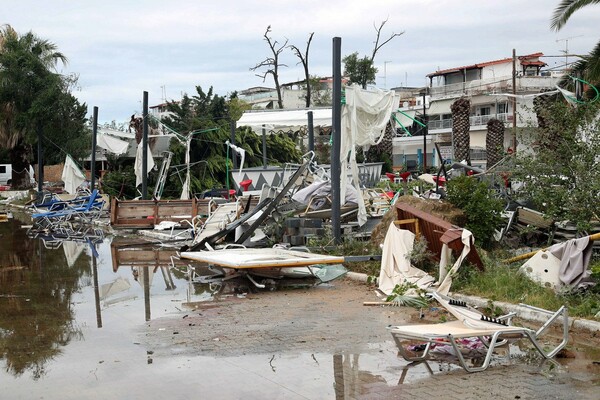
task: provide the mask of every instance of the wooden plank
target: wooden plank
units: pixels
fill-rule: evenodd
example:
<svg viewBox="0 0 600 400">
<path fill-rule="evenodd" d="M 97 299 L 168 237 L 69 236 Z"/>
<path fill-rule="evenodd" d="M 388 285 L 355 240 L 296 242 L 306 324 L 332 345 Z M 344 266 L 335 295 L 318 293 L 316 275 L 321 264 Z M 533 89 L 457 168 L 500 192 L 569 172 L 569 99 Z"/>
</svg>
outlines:
<svg viewBox="0 0 600 400">
<path fill-rule="evenodd" d="M 419 229 L 421 234 L 426 238 L 429 251 L 433 253 L 436 260 L 439 260 L 443 245 L 446 244 L 451 248 L 456 256 L 462 251 L 463 245 L 461 239 L 463 229 L 433 215 L 427 213 L 405 203 L 400 202 L 396 202 L 395 206 L 397 210 L 397 218 L 400 220 L 415 218 L 419 219 Z M 471 246 L 471 250 L 467 256 L 467 260 L 481 270 L 485 269 L 475 246 Z M 407 229 L 416 234 L 417 234 L 416 227 L 411 224 L 407 224 Z"/>
</svg>

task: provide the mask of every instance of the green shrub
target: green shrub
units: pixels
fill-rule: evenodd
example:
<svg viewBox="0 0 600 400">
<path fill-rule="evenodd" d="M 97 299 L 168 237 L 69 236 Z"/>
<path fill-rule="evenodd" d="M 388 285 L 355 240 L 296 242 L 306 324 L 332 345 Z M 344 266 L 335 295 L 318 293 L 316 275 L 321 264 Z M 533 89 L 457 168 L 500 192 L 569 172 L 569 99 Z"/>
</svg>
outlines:
<svg viewBox="0 0 600 400">
<path fill-rule="evenodd" d="M 491 243 L 495 231 L 502 222 L 501 213 L 503 209 L 503 204 L 501 200 L 495 197 L 486 184 L 468 176 L 460 176 L 454 178 L 448 182 L 447 189 L 447 200 L 465 213 L 467 220 L 465 227 L 472 232 L 477 242 L 483 247 L 489 247 Z"/>
</svg>

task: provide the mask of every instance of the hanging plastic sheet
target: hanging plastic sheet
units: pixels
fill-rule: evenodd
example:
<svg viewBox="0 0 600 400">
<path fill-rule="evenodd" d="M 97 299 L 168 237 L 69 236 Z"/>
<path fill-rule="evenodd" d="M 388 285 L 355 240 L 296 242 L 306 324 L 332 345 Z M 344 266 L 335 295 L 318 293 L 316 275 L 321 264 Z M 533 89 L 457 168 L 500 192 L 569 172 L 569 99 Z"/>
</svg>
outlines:
<svg viewBox="0 0 600 400">
<path fill-rule="evenodd" d="M 70 155 L 67 155 L 61 178 L 65 185 L 65 189 L 69 194 L 73 194 L 77 192 L 77 189 L 86 179 L 85 175 L 79 167 L 74 161 Z"/>
</svg>

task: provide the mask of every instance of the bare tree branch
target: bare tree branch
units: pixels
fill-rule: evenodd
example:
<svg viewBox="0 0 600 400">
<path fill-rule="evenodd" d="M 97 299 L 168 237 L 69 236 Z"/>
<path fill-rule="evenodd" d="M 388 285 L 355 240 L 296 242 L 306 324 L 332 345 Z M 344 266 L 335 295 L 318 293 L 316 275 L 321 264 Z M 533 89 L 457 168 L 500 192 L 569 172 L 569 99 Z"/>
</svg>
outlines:
<svg viewBox="0 0 600 400">
<path fill-rule="evenodd" d="M 379 43 L 382 30 L 384 26 L 388 21 L 389 18 L 383 21 L 382 21 L 378 28 L 374 23 L 374 26 L 375 30 L 377 34 L 374 48 L 372 54 L 371 58 L 371 62 L 373 62 L 375 57 L 377 53 L 383 46 L 389 42 L 394 38 L 403 34 L 404 34 L 404 31 L 397 33 L 392 32 L 392 33 L 389 38 L 381 43 Z"/>
<path fill-rule="evenodd" d="M 310 107 L 311 101 L 311 95 L 310 78 L 308 64 L 309 50 L 310 46 L 314 33 L 315 32 L 311 32 L 308 39 L 305 53 L 303 54 L 297 46 L 293 45 L 287 46 L 292 49 L 295 55 L 299 58 L 302 65 L 305 73 L 306 91 L 307 91 L 305 100 L 306 100 L 305 104 L 307 108 Z"/>
<path fill-rule="evenodd" d="M 271 31 L 271 27 L 269 24 L 263 36 L 264 39 L 267 43 L 273 55 L 260 62 L 254 67 L 250 68 L 251 72 L 261 68 L 268 67 L 269 69 L 262 75 L 256 75 L 263 78 L 263 82 L 267 75 L 272 75 L 273 77 L 278 97 L 278 104 L 280 109 L 283 109 L 283 104 L 281 92 L 281 88 L 279 81 L 278 71 L 279 67 L 287 67 L 287 65 L 279 63 L 279 55 L 287 45 L 289 39 L 286 39 L 282 46 L 278 46 L 279 42 L 277 40 L 273 40 L 269 35 Z"/>
</svg>

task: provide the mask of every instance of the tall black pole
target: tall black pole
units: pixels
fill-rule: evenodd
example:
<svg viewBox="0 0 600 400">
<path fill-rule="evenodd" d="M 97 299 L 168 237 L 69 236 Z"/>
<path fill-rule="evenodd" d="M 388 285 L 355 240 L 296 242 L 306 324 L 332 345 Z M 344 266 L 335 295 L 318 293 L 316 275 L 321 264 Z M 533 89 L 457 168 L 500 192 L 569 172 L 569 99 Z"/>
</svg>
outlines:
<svg viewBox="0 0 600 400">
<path fill-rule="evenodd" d="M 308 150 L 309 152 L 313 151 L 314 153 L 314 128 L 313 117 L 313 113 L 312 111 L 308 111 L 307 116 L 308 114 Z"/>
<path fill-rule="evenodd" d="M 37 181 L 38 201 L 42 202 L 43 190 L 44 173 L 43 166 L 43 152 L 42 148 L 43 134 L 43 130 L 41 122 L 38 122 L 37 127 L 37 138 L 38 136 L 37 150 L 38 166 Z"/>
<path fill-rule="evenodd" d="M 340 191 L 341 161 L 340 159 L 341 133 L 341 37 L 333 37 L 333 75 L 332 118 L 332 140 L 331 163 L 332 208 L 332 225 L 334 241 L 335 244 L 341 244 L 341 195 Z"/>
<path fill-rule="evenodd" d="M 266 135 L 266 128 L 264 124 L 262 127 L 262 142 L 263 162 L 263 169 L 266 169 L 267 167 L 267 154 Z"/>
<path fill-rule="evenodd" d="M 147 199 L 148 192 L 147 181 L 147 177 L 148 173 L 147 169 L 148 153 L 147 151 L 148 147 L 148 92 L 144 90 L 143 95 L 143 133 L 142 144 L 143 148 L 142 165 L 142 199 Z"/>
<path fill-rule="evenodd" d="M 92 263 L 93 283 L 95 299 L 95 304 L 97 323 L 97 327 L 100 328 L 102 327 L 102 321 L 100 301 L 99 291 L 97 263 L 96 258 L 94 254 L 92 254 Z M 93 243 L 92 246 L 96 246 Z M 97 108 L 95 106 L 95 111 Z"/>
<path fill-rule="evenodd" d="M 423 123 L 426 125 L 422 128 L 424 129 L 423 140 L 423 173 L 427 173 L 427 145 L 426 141 L 428 130 L 427 120 L 426 109 L 426 93 L 424 90 L 423 95 Z"/>
<path fill-rule="evenodd" d="M 234 145 L 236 144 L 235 142 L 235 138 L 236 122 L 232 120 L 230 122 L 230 143 Z M 235 152 L 232 152 L 232 167 L 234 170 L 237 169 L 237 157 Z"/>
<path fill-rule="evenodd" d="M 144 274 L 143 279 L 144 293 L 145 315 L 145 320 L 150 322 L 151 318 L 150 295 L 150 285 L 151 287 L 149 275 L 151 267 L 150 265 L 140 267 Z"/>
<path fill-rule="evenodd" d="M 90 173 L 90 190 L 94 191 L 95 187 L 95 177 L 96 171 L 95 167 L 96 159 L 97 132 L 98 112 L 98 108 L 96 105 L 93 109 L 92 142 L 91 164 Z"/>
</svg>

